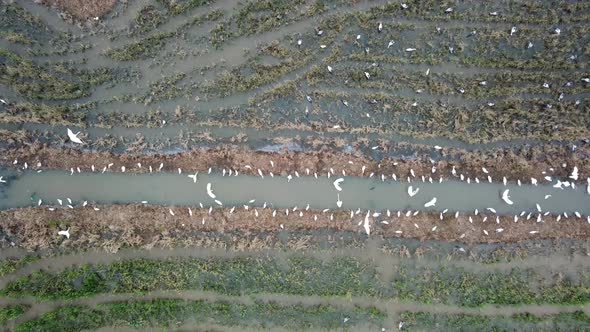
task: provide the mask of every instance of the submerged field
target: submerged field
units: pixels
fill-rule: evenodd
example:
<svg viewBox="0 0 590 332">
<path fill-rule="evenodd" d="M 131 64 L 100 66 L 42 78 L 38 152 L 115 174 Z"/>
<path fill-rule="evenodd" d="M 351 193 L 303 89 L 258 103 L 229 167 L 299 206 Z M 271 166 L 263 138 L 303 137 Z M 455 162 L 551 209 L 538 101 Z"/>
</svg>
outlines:
<svg viewBox="0 0 590 332">
<path fill-rule="evenodd" d="M 19 0 L 0 4 L 0 326 L 13 331 L 142 330 L 233 331 L 237 330 L 464 331 L 590 331 L 590 161 L 590 4 L 581 0 L 564 2 L 512 0 L 435 2 L 429 1 L 250 0 L 34 1 Z"/>
</svg>

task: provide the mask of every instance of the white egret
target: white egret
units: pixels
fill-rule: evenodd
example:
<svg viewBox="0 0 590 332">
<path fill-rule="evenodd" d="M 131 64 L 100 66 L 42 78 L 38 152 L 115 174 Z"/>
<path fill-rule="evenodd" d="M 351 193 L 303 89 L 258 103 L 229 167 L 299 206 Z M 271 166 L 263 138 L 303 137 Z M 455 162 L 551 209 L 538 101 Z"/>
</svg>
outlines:
<svg viewBox="0 0 590 332">
<path fill-rule="evenodd" d="M 513 201 L 510 198 L 509 193 L 509 189 L 506 189 L 502 194 L 502 200 L 509 205 L 513 205 Z"/>
<path fill-rule="evenodd" d="M 412 197 L 416 195 L 419 191 L 419 188 L 416 188 L 416 190 L 413 189 L 413 186 L 409 186 L 407 190 L 409 196 Z"/>
<path fill-rule="evenodd" d="M 75 143 L 82 144 L 84 144 L 83 141 L 81 141 L 77 136 L 81 133 L 79 132 L 75 134 L 73 132 L 71 129 L 67 128 L 67 134 L 70 140 L 71 141 Z"/>
<path fill-rule="evenodd" d="M 212 184 L 208 182 L 206 187 L 208 196 L 214 199 L 216 198 L 216 196 L 213 192 L 211 186 Z"/>
<path fill-rule="evenodd" d="M 429 202 L 425 203 L 424 207 L 431 207 L 435 206 L 437 199 L 435 196 L 434 198 L 432 198 Z"/>
<path fill-rule="evenodd" d="M 370 211 L 367 211 L 367 213 L 364 220 L 364 224 L 363 226 L 368 236 L 369 234 L 370 236 L 370 230 L 369 219 Z"/>
<path fill-rule="evenodd" d="M 511 29 L 510 34 L 511 36 L 515 34 L 517 32 L 517 28 L 513 26 Z"/>
<path fill-rule="evenodd" d="M 574 167 L 570 176 L 569 177 L 569 178 L 574 180 L 574 181 L 578 180 L 578 170 L 577 166 L 574 166 Z"/>
<path fill-rule="evenodd" d="M 345 180 L 343 178 L 340 178 L 336 179 L 333 183 L 334 186 L 337 191 L 342 191 L 342 187 L 341 189 L 340 184 L 341 183 Z"/>
<path fill-rule="evenodd" d="M 70 238 L 69 227 L 67 230 L 63 231 L 58 231 L 58 235 L 60 235 L 64 236 L 68 239 Z"/>
<path fill-rule="evenodd" d="M 198 172 L 199 174 L 198 170 L 195 174 L 191 174 L 187 176 L 192 179 L 193 179 L 193 182 L 196 183 L 198 178 Z"/>
</svg>

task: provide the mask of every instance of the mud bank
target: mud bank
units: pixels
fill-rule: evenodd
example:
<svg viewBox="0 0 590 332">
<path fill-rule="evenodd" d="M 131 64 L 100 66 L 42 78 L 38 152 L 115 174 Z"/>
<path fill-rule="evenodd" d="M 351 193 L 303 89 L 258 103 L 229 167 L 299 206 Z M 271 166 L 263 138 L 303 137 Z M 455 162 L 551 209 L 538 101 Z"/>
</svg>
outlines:
<svg viewBox="0 0 590 332">
<path fill-rule="evenodd" d="M 112 11 L 117 3 L 117 0 L 87 0 L 83 1 L 73 0 L 41 0 L 41 3 L 52 8 L 54 8 L 62 12 L 61 15 L 65 16 L 65 18 L 71 18 L 77 21 L 84 21 L 90 19 L 90 18 L 101 17 Z M 125 4 L 128 1 L 124 0 Z"/>
<path fill-rule="evenodd" d="M 590 146 L 586 145 L 578 147 L 574 150 L 565 146 L 546 146 L 524 147 L 515 150 L 506 148 L 489 151 L 469 151 L 445 148 L 428 153 L 417 154 L 411 158 L 391 158 L 376 160 L 369 156 L 358 153 L 346 153 L 326 146 L 316 151 L 296 152 L 285 149 L 277 152 L 262 152 L 234 145 L 225 145 L 210 149 L 204 148 L 173 154 L 117 154 L 109 152 L 93 152 L 70 149 L 55 149 L 36 144 L 16 149 L 4 149 L 0 155 L 0 167 L 14 168 L 22 168 L 25 162 L 34 169 L 63 169 L 67 170 L 79 168 L 84 171 L 90 170 L 93 164 L 98 171 L 112 162 L 114 171 L 125 165 L 127 172 L 142 173 L 149 172 L 149 165 L 155 171 L 163 164 L 162 171 L 175 172 L 179 168 L 188 173 L 199 171 L 206 172 L 210 168 L 216 171 L 233 169 L 243 174 L 258 175 L 258 168 L 265 173 L 272 172 L 276 175 L 292 174 L 296 171 L 303 175 L 309 170 L 310 174 L 326 175 L 330 171 L 334 175 L 341 175 L 343 170 L 348 176 L 368 176 L 372 173 L 377 177 L 384 175 L 389 178 L 393 175 L 404 178 L 412 175 L 409 170 L 413 169 L 417 177 L 451 178 L 452 167 L 456 168 L 457 175 L 487 181 L 487 175 L 491 176 L 494 182 L 500 182 L 504 176 L 510 181 L 520 180 L 524 183 L 530 183 L 531 176 L 543 183 L 545 176 L 568 179 L 575 165 L 579 170 L 579 183 L 585 183 L 590 173 Z M 481 167 L 486 168 L 489 173 L 485 174 Z M 433 174 L 433 166 L 436 170 Z"/>
<path fill-rule="evenodd" d="M 286 216 L 284 211 L 278 211 L 275 218 L 271 209 L 251 208 L 247 210 L 237 207 L 232 214 L 229 209 L 213 209 L 211 213 L 206 209 L 194 209 L 191 217 L 186 207 L 160 207 L 136 205 L 100 206 L 100 212 L 92 208 L 60 209 L 51 212 L 45 208 L 25 208 L 0 211 L 2 247 L 18 247 L 30 250 L 56 248 L 76 249 L 92 247 L 112 251 L 127 247 L 162 248 L 199 246 L 199 235 L 205 232 L 230 232 L 237 231 L 247 234 L 251 232 L 282 232 L 308 230 L 326 230 L 365 233 L 364 215 L 360 214 L 351 219 L 349 211 L 330 212 L 314 211 L 295 211 Z M 556 239 L 561 238 L 588 239 L 590 235 L 590 223 L 582 219 L 570 218 L 557 221 L 551 216 L 544 217 L 545 222 L 536 222 L 535 218 L 522 218 L 515 223 L 512 216 L 499 217 L 499 224 L 493 216 L 488 216 L 487 221 L 483 221 L 482 215 L 472 217 L 472 224 L 464 214 L 457 219 L 447 214 L 441 221 L 438 214 L 419 213 L 415 216 L 387 217 L 369 218 L 370 237 L 395 237 L 478 243 L 513 242 L 531 239 Z M 57 234 L 58 230 L 70 228 L 71 238 L 67 239 Z M 174 210 L 174 216 L 169 213 Z"/>
</svg>

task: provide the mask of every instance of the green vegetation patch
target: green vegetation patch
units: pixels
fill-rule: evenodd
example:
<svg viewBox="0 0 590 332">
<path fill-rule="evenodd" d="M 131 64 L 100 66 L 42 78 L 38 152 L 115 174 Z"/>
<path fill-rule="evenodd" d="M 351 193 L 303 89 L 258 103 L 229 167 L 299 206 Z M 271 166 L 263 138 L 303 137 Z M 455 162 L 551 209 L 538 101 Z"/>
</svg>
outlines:
<svg viewBox="0 0 590 332">
<path fill-rule="evenodd" d="M 394 279 L 394 288 L 401 299 L 425 303 L 442 303 L 463 306 L 475 307 L 486 304 L 509 305 L 550 303 L 559 304 L 581 304 L 590 302 L 590 277 L 586 274 L 579 274 L 579 280 L 572 280 L 556 276 L 549 280 L 541 277 L 538 273 L 531 270 L 514 269 L 508 273 L 474 273 L 448 268 L 442 268 L 436 272 L 425 269 L 417 271 L 404 267 Z"/>
<path fill-rule="evenodd" d="M 33 296 L 44 299 L 57 299 L 86 297 L 104 293 L 140 293 L 158 290 L 198 290 L 230 295 L 277 293 L 307 296 L 365 296 L 425 303 L 437 303 L 473 307 L 489 304 L 504 305 L 533 304 L 582 304 L 590 302 L 590 277 L 582 271 L 572 278 L 528 269 L 514 269 L 509 272 L 468 272 L 461 269 L 414 267 L 409 264 L 391 268 L 391 283 L 380 280 L 376 266 L 370 263 L 347 257 L 324 260 L 308 257 L 294 257 L 283 259 L 245 257 L 230 259 L 205 259 L 133 260 L 114 263 L 110 265 L 89 265 L 69 268 L 57 273 L 39 271 L 11 282 L 2 291 L 3 295 L 14 297 Z"/>
<path fill-rule="evenodd" d="M 161 33 L 141 40 L 137 42 L 120 48 L 108 50 L 105 54 L 114 59 L 120 61 L 129 61 L 143 59 L 154 56 L 158 53 L 165 44 L 167 39 L 175 35 L 175 33 Z"/>
<path fill-rule="evenodd" d="M 306 13 L 302 9 L 302 5 L 306 2 L 302 0 L 287 1 L 289 0 L 264 0 L 260 1 L 249 1 L 235 14 L 231 17 L 217 25 L 210 33 L 209 39 L 212 45 L 219 48 L 225 41 L 241 36 L 246 36 L 269 31 L 282 25 L 287 24 L 305 17 Z M 307 13 L 311 15 L 316 13 Z"/>
<path fill-rule="evenodd" d="M 18 317 L 24 313 L 26 311 L 28 307 L 23 305 L 16 305 L 12 306 L 9 306 L 1 308 L 0 309 L 0 325 L 4 325 L 7 321 L 12 320 Z"/>
<path fill-rule="evenodd" d="M 166 21 L 166 17 L 164 13 L 158 10 L 155 6 L 151 5 L 147 5 L 141 9 L 137 15 L 134 20 L 136 32 L 142 33 L 153 30 L 162 24 Z"/>
<path fill-rule="evenodd" d="M 39 256 L 28 255 L 21 258 L 10 258 L 0 261 L 0 277 L 14 272 L 20 268 L 28 264 L 39 260 Z"/>
<path fill-rule="evenodd" d="M 216 1 L 210 0 L 157 0 L 161 3 L 168 9 L 169 14 L 176 15 L 184 13 L 191 9 L 202 6 L 209 5 L 213 4 Z"/>
<path fill-rule="evenodd" d="M 404 330 L 409 331 L 477 331 L 481 332 L 504 331 L 553 331 L 586 331 L 590 330 L 590 319 L 585 313 L 581 312 L 567 313 L 553 315 L 535 316 L 528 314 L 519 314 L 508 317 L 504 316 L 485 316 L 457 314 L 459 315 L 426 313 L 421 312 L 417 313 L 403 313 L 399 319 L 404 322 Z"/>
<path fill-rule="evenodd" d="M 25 59 L 12 52 L 0 48 L 0 57 L 4 58 L 5 62 L 0 67 L 0 83 L 10 86 L 17 91 L 27 97 L 37 99 L 51 99 L 55 100 L 74 99 L 82 97 L 89 93 L 81 85 L 58 78 L 47 71 L 36 65 L 31 61 Z"/>
<path fill-rule="evenodd" d="M 33 43 L 38 36 L 44 39 L 49 39 L 51 31 L 36 17 L 29 13 L 21 7 L 14 3 L 8 4 L 3 3 L 0 7 L 0 38 L 4 38 L 10 42 L 24 44 L 28 45 Z"/>
<path fill-rule="evenodd" d="M 311 329 L 333 329 L 358 325 L 377 327 L 385 319 L 385 314 L 373 308 L 359 308 L 343 309 L 325 305 L 307 306 L 300 305 L 286 306 L 271 302 L 267 303 L 257 302 L 250 305 L 226 302 L 191 301 L 173 300 L 155 300 L 143 302 L 128 302 L 101 304 L 95 309 L 76 306 L 67 306 L 45 314 L 37 319 L 20 324 L 15 330 L 20 331 L 66 331 L 95 329 L 107 326 L 121 327 L 144 328 L 157 326 L 162 327 L 177 327 L 183 324 L 193 324 L 198 325 L 213 324 L 227 326 L 238 326 L 256 328 L 265 328 L 280 327 L 292 330 Z"/>
<path fill-rule="evenodd" d="M 78 105 L 61 105 L 39 104 L 25 102 L 11 105 L 7 108 L 6 112 L 0 113 L 0 123 L 36 123 L 56 125 L 72 125 L 85 127 L 86 111 L 94 106 L 94 103 Z"/>
<path fill-rule="evenodd" d="M 8 85 L 21 94 L 29 98 L 35 99 L 54 100 L 65 100 L 81 98 L 90 95 L 90 87 L 101 84 L 113 78 L 113 74 L 111 70 L 101 68 L 87 71 L 75 69 L 63 64 L 55 64 L 43 66 L 39 66 L 33 62 L 5 49 L 0 49 L 0 59 L 5 60 L 0 66 L 0 84 Z"/>
<path fill-rule="evenodd" d="M 16 297 L 30 295 L 47 299 L 84 297 L 104 293 L 119 293 L 142 292 L 157 290 L 182 290 L 191 289 L 217 292 L 230 295 L 262 293 L 278 293 L 325 296 L 349 294 L 371 296 L 377 295 L 379 291 L 374 269 L 367 264 L 347 259 L 336 259 L 324 262 L 311 258 L 291 258 L 285 264 L 270 258 L 238 258 L 229 260 L 212 259 L 134 260 L 105 265 L 74 267 L 55 274 L 42 271 L 36 272 L 12 282 L 3 290 L 3 294 Z"/>
</svg>

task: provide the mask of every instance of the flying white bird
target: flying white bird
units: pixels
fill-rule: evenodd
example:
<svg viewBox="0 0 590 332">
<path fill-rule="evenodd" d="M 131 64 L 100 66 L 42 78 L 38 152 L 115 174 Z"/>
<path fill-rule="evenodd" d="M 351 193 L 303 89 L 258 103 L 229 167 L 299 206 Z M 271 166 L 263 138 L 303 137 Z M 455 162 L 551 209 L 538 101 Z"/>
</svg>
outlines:
<svg viewBox="0 0 590 332">
<path fill-rule="evenodd" d="M 341 189 L 340 184 L 341 183 L 345 180 L 343 178 L 340 178 L 336 179 L 333 183 L 334 186 L 337 191 L 342 191 L 342 187 Z"/>
<path fill-rule="evenodd" d="M 412 197 L 416 195 L 419 191 L 419 188 L 415 188 L 417 189 L 414 191 L 412 186 L 409 186 L 407 190 L 409 196 Z"/>
<path fill-rule="evenodd" d="M 513 205 L 513 201 L 511 201 L 509 194 L 509 189 L 506 189 L 502 194 L 502 200 L 506 203 L 510 205 Z"/>
<path fill-rule="evenodd" d="M 5 183 L 8 181 L 4 180 L 3 181 L 3 176 L 0 176 L 0 183 Z M 590 183 L 590 178 L 589 180 L 589 185 Z"/>
<path fill-rule="evenodd" d="M 84 144 L 77 136 L 81 133 L 79 132 L 75 134 L 70 130 L 72 129 L 67 128 L 67 133 L 69 138 L 72 142 L 80 144 Z"/>
<path fill-rule="evenodd" d="M 214 199 L 216 198 L 216 196 L 213 192 L 211 188 L 211 183 L 207 183 L 207 192 L 208 196 Z"/>
<path fill-rule="evenodd" d="M 67 230 L 63 231 L 58 231 L 58 235 L 60 235 L 64 236 L 68 239 L 70 238 L 69 227 Z"/>
<path fill-rule="evenodd" d="M 437 199 L 435 196 L 434 198 L 432 198 L 429 202 L 425 203 L 424 207 L 430 207 L 435 206 Z"/>
</svg>

